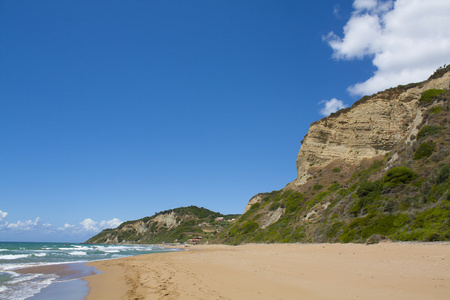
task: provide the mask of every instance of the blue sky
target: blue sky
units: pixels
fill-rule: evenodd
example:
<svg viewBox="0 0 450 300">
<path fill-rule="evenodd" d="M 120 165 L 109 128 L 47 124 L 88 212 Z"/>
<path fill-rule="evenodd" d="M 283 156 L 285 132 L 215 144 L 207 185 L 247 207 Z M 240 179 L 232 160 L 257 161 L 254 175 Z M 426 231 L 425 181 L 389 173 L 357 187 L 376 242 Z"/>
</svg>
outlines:
<svg viewBox="0 0 450 300">
<path fill-rule="evenodd" d="M 378 1 L 373 0 L 339 1 L 164 1 L 19 1 L 0 1 L 0 241 L 83 241 L 103 228 L 117 226 L 120 222 L 145 217 L 160 211 L 181 206 L 196 205 L 224 213 L 242 213 L 247 202 L 254 194 L 280 189 L 296 178 L 296 157 L 310 124 L 337 109 L 350 105 L 362 96 L 396 85 L 425 79 L 438 67 L 450 62 L 448 19 L 450 8 L 446 1 L 416 1 Z M 445 41 L 431 50 L 424 45 L 441 40 Z M 417 42 L 413 50 L 407 45 Z"/>
</svg>

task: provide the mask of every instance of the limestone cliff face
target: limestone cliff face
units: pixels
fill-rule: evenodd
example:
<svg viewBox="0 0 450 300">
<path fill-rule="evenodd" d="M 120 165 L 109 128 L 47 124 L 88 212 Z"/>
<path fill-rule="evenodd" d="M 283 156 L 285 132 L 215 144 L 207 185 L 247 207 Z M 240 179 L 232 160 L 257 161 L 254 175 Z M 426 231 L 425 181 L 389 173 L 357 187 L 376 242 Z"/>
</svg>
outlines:
<svg viewBox="0 0 450 300">
<path fill-rule="evenodd" d="M 168 214 L 161 214 L 154 217 L 153 221 L 158 223 L 158 227 L 164 226 L 165 227 L 169 229 L 175 228 L 179 226 L 181 222 L 181 218 L 179 216 L 178 219 L 179 219 L 177 222 L 177 215 L 173 211 Z"/>
<path fill-rule="evenodd" d="M 297 159 L 297 179 L 288 186 L 293 187 L 305 184 L 311 176 L 308 171 L 313 167 L 323 167 L 337 160 L 354 165 L 359 163 L 364 159 L 371 158 L 382 155 L 390 151 L 400 142 L 409 142 L 410 137 L 417 133 L 417 126 L 422 120 L 422 112 L 418 107 L 418 100 L 426 89 L 450 89 L 450 68 L 445 72 L 437 78 L 430 77 L 428 81 L 394 88 L 369 96 L 365 96 L 351 107 L 335 113 L 312 124 L 302 143 Z"/>
</svg>

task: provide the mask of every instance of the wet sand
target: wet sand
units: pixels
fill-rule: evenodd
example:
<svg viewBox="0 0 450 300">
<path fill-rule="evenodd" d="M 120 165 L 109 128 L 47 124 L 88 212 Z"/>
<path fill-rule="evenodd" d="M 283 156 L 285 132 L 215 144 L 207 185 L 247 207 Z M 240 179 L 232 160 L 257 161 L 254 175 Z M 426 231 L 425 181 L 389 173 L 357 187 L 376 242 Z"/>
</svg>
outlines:
<svg viewBox="0 0 450 300">
<path fill-rule="evenodd" d="M 67 263 L 63 264 L 56 264 L 36 266 L 19 269 L 14 271 L 23 274 L 32 273 L 51 274 L 55 274 L 59 276 L 57 281 L 65 281 L 85 277 L 91 275 L 96 274 L 96 270 L 95 267 L 91 267 L 86 265 L 86 263 Z"/>
<path fill-rule="evenodd" d="M 87 300 L 138 299 L 450 299 L 450 243 L 381 243 L 374 245 L 348 244 L 285 244 L 226 246 L 222 245 L 192 246 L 190 251 L 152 254 L 87 263 L 105 273 L 88 277 L 90 291 Z"/>
<path fill-rule="evenodd" d="M 55 274 L 59 276 L 53 283 L 43 289 L 37 294 L 27 299 L 34 300 L 58 300 L 62 299 L 69 300 L 81 300 L 85 299 L 89 292 L 88 283 L 81 278 L 92 275 L 99 273 L 98 272 L 95 267 L 88 266 L 84 263 L 69 263 L 65 264 L 58 264 L 37 266 L 14 270 L 14 272 L 25 274 L 31 274 L 35 273 L 46 274 Z"/>
</svg>

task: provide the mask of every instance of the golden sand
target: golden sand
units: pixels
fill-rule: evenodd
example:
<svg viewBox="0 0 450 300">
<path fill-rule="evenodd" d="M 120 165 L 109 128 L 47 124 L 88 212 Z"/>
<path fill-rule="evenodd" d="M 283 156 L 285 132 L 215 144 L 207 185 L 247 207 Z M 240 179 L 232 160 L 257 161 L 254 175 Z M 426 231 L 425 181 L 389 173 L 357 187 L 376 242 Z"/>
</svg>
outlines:
<svg viewBox="0 0 450 300">
<path fill-rule="evenodd" d="M 105 273 L 89 277 L 90 294 L 87 300 L 139 299 L 311 299 L 450 299 L 450 243 L 382 243 L 374 245 L 350 244 L 278 244 L 230 246 L 219 245 L 193 246 L 187 251 L 143 255 L 113 260 L 92 262 L 88 264 L 96 267 Z"/>
</svg>

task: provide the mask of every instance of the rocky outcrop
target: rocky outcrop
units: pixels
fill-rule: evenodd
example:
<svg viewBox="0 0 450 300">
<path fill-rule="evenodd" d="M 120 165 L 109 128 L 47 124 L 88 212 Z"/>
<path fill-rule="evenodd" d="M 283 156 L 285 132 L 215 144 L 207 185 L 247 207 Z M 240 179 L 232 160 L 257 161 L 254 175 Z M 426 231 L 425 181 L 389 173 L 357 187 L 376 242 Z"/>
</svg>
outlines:
<svg viewBox="0 0 450 300">
<path fill-rule="evenodd" d="M 418 107 L 418 101 L 424 91 L 430 89 L 450 89 L 450 72 L 447 71 L 437 78 L 433 76 L 425 82 L 394 88 L 369 96 L 365 96 L 351 107 L 337 112 L 312 124 L 302 143 L 297 159 L 297 179 L 289 185 L 290 188 L 301 186 L 307 182 L 311 175 L 308 171 L 314 167 L 323 167 L 337 160 L 354 165 L 358 164 L 363 160 L 382 155 L 390 151 L 400 142 L 409 142 L 410 136 L 417 134 L 417 126 L 422 120 L 422 112 Z"/>
<path fill-rule="evenodd" d="M 153 221 L 157 222 L 159 227 L 163 226 L 169 229 L 175 228 L 179 226 L 181 222 L 181 220 L 179 217 L 177 222 L 177 217 L 173 211 L 168 214 L 160 214 L 154 217 Z"/>
<path fill-rule="evenodd" d="M 267 228 L 267 227 L 276 222 L 283 216 L 285 209 L 280 207 L 277 210 L 270 212 L 263 216 L 262 220 L 261 221 L 261 226 L 259 226 L 263 229 Z"/>
<path fill-rule="evenodd" d="M 244 213 L 248 211 L 251 207 L 252 205 L 257 203 L 261 203 L 264 198 L 265 198 L 267 194 L 265 193 L 261 193 L 252 197 L 248 202 L 245 208 L 245 209 Z"/>
</svg>

